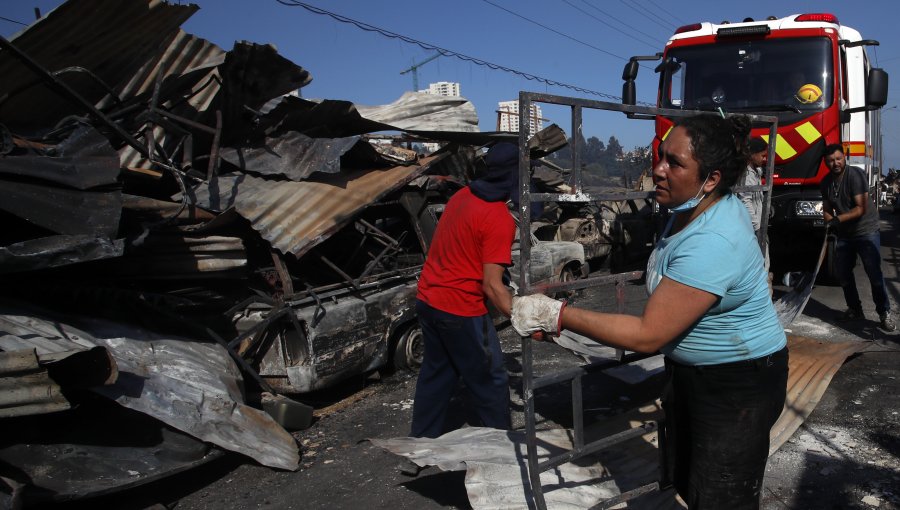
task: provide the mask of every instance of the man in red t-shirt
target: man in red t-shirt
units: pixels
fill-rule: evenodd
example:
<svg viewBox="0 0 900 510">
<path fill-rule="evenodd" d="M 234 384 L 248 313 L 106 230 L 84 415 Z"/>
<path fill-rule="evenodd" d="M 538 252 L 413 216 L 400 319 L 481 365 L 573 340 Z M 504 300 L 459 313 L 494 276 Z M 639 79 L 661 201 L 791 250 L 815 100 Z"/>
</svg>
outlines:
<svg viewBox="0 0 900 510">
<path fill-rule="evenodd" d="M 511 247 L 515 233 L 515 224 L 506 204 L 512 189 L 517 170 L 518 147 L 509 143 L 498 143 L 491 148 L 485 158 L 488 169 L 486 173 L 455 194 L 446 205 L 436 230 L 418 283 L 417 312 L 424 338 L 424 357 L 417 383 L 410 437 L 437 437 L 443 434 L 448 406 L 461 377 L 474 400 L 474 409 L 483 426 L 505 429 L 511 428 L 508 379 L 497 334 L 485 304 L 485 297 L 502 313 L 509 316 L 511 308 L 511 294 L 503 282 L 504 269 L 511 264 Z"/>
</svg>

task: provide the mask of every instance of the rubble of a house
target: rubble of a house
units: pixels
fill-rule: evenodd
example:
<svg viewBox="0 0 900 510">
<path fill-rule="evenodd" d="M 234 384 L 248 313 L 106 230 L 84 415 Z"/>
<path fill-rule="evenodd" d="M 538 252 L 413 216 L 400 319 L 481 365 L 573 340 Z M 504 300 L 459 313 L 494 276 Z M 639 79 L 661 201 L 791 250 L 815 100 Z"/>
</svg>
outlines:
<svg viewBox="0 0 900 510">
<path fill-rule="evenodd" d="M 239 41 L 228 51 L 179 28 L 199 7 L 143 0 L 69 0 L 0 46 L 0 215 L 5 226 L 0 239 L 0 369 L 0 384 L 19 391 L 0 410 L 5 443 L 0 449 L 0 477 L 14 498 L 30 487 L 32 497 L 58 501 L 99 494 L 151 480 L 214 458 L 219 448 L 245 454 L 265 466 L 297 470 L 299 449 L 286 428 L 303 428 L 312 419 L 311 408 L 285 397 L 324 388 L 348 377 L 387 366 L 414 367 L 420 354 L 414 315 L 415 284 L 439 213 L 435 208 L 470 179 L 480 163 L 478 148 L 499 140 L 516 141 L 515 133 L 480 133 L 474 107 L 466 99 L 408 93 L 389 105 L 365 107 L 341 100 L 308 100 L 290 94 L 311 82 L 310 72 L 280 56 L 273 46 Z M 119 463 L 102 461 L 103 453 L 65 444 L 83 444 L 77 432 L 93 419 L 113 428 Z M 382 132 L 445 145 L 427 157 L 405 147 L 373 143 L 369 135 Z M 565 145 L 565 134 L 551 130 L 532 140 L 531 155 L 539 158 Z M 593 213 L 588 224 L 567 217 L 556 228 L 573 239 L 597 229 Z M 79 472 L 71 467 L 76 455 L 91 466 Z M 132 423 L 133 439 L 118 423 Z M 544 179 L 564 185 L 559 176 Z"/>
</svg>

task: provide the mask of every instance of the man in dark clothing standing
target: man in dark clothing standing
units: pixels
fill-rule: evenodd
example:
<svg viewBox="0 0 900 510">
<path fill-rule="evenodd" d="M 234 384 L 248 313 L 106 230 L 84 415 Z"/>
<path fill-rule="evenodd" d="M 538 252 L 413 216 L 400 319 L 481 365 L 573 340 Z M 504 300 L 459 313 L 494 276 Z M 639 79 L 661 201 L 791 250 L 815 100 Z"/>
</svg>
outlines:
<svg viewBox="0 0 900 510">
<path fill-rule="evenodd" d="M 864 318 L 862 306 L 856 285 L 853 270 L 858 256 L 870 281 L 873 299 L 883 330 L 894 331 L 896 326 L 889 314 L 890 306 L 881 267 L 879 219 L 877 209 L 869 197 L 866 175 L 862 169 L 847 165 L 842 146 L 838 144 L 830 144 L 824 150 L 824 162 L 831 172 L 821 182 L 821 191 L 823 199 L 823 214 L 828 230 L 837 236 L 835 266 L 848 308 L 841 320 L 858 320 Z"/>
<path fill-rule="evenodd" d="M 504 267 L 511 265 L 511 247 L 515 233 L 515 224 L 505 202 L 509 199 L 518 166 L 518 146 L 508 143 L 498 143 L 491 148 L 485 158 L 487 172 L 454 195 L 447 204 L 438 224 L 419 280 L 416 308 L 424 339 L 424 358 L 417 381 L 410 437 L 437 437 L 443 434 L 448 406 L 461 378 L 474 399 L 474 411 L 483 426 L 505 429 L 511 428 L 508 379 L 497 334 L 485 304 L 487 298 L 502 314 L 510 315 L 512 295 L 503 282 Z"/>
</svg>

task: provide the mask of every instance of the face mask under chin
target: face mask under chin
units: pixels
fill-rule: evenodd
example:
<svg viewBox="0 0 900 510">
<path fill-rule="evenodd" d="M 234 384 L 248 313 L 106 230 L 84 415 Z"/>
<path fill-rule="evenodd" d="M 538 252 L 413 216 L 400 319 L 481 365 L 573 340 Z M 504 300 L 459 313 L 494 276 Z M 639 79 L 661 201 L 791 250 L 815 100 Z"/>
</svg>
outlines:
<svg viewBox="0 0 900 510">
<path fill-rule="evenodd" d="M 677 206 L 669 208 L 670 211 L 674 213 L 680 213 L 691 210 L 697 207 L 702 200 L 707 195 L 702 191 L 709 177 L 708 175 L 707 177 L 701 185 L 696 195 L 692 198 Z"/>
</svg>

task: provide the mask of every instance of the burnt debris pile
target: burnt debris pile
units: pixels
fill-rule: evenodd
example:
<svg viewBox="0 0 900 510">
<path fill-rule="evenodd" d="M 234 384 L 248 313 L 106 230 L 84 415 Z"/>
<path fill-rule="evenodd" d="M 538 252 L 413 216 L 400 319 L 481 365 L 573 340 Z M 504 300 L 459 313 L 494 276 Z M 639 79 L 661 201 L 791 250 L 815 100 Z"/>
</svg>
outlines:
<svg viewBox="0 0 900 510">
<path fill-rule="evenodd" d="M 341 100 L 306 100 L 297 92 L 313 79 L 309 71 L 283 57 L 270 45 L 238 42 L 228 51 L 179 28 L 199 7 L 144 0 L 70 0 L 0 45 L 0 230 L 0 382 L 5 388 L 0 417 L 5 439 L 0 454 L 7 497 L 62 500 L 106 493 L 211 459 L 223 449 L 241 452 L 270 467 L 297 469 L 298 449 L 288 431 L 310 425 L 311 408 L 286 397 L 323 388 L 347 377 L 386 366 L 413 367 L 419 354 L 414 312 L 415 281 L 443 202 L 474 172 L 477 148 L 497 139 L 515 139 L 515 134 L 479 133 L 473 105 L 463 98 L 408 93 L 389 105 L 365 107 Z M 411 143 L 439 142 L 443 148 L 427 156 Z M 114 446 L 124 448 L 117 463 L 103 459 Z"/>
</svg>

